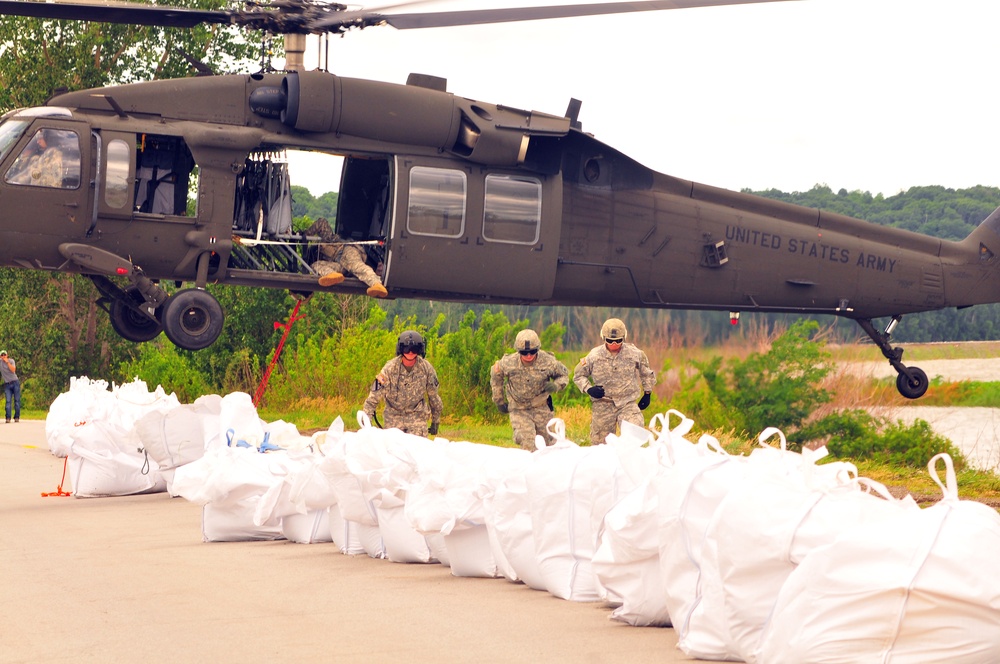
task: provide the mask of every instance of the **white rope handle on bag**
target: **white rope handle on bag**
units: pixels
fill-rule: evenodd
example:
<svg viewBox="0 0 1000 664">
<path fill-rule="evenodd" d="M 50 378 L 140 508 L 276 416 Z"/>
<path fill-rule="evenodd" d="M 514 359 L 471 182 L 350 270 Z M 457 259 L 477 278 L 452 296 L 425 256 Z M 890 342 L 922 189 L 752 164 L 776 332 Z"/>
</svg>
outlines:
<svg viewBox="0 0 1000 664">
<path fill-rule="evenodd" d="M 362 410 L 358 410 L 356 416 L 359 427 L 364 428 L 371 428 L 372 424 L 370 419 L 368 415 Z"/>
<path fill-rule="evenodd" d="M 953 461 L 949 454 L 945 453 L 940 453 L 933 457 L 928 464 L 928 471 L 933 479 L 939 486 L 942 490 L 944 499 L 958 500 L 957 478 L 955 473 Z M 944 460 L 946 471 L 946 480 L 947 486 L 941 482 L 936 466 L 939 460 Z"/>
<path fill-rule="evenodd" d="M 777 434 L 780 439 L 780 449 L 783 451 L 787 451 L 787 442 L 784 433 L 779 429 L 775 427 L 768 427 L 759 434 L 758 438 L 758 442 L 760 445 L 770 447 L 770 445 L 765 441 Z"/>
<path fill-rule="evenodd" d="M 552 418 L 546 425 L 547 432 L 552 436 L 556 443 L 567 440 L 565 435 L 566 429 L 564 421 L 560 418 Z"/>
</svg>

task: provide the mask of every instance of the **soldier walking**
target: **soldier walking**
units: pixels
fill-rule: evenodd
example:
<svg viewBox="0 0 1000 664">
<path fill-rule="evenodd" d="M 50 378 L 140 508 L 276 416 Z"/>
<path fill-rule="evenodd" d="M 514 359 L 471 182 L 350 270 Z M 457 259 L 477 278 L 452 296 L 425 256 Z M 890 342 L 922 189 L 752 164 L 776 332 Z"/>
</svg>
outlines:
<svg viewBox="0 0 1000 664">
<path fill-rule="evenodd" d="M 363 405 L 363 410 L 373 422 L 377 422 L 376 410 L 381 402 L 385 402 L 383 417 L 385 428 L 397 428 L 407 433 L 425 437 L 438 433 L 443 404 L 438 392 L 439 382 L 434 367 L 424 358 L 426 351 L 425 342 L 420 334 L 414 331 L 404 331 L 398 338 L 395 357 L 386 363 L 376 378 Z M 432 422 L 428 428 L 428 417 Z"/>
<path fill-rule="evenodd" d="M 516 352 L 505 355 L 493 365 L 491 372 L 492 399 L 501 413 L 509 413 L 515 442 L 523 449 L 532 451 L 536 449 L 535 436 L 540 435 L 550 444 L 552 440 L 545 427 L 553 415 L 552 394 L 565 388 L 569 382 L 568 369 L 552 353 L 540 350 L 540 339 L 533 330 L 527 329 L 518 333 L 515 339 Z"/>
<path fill-rule="evenodd" d="M 592 445 L 604 444 L 608 434 L 614 433 L 624 420 L 644 427 L 644 418 L 641 411 L 648 407 L 652 390 L 656 382 L 656 374 L 650 367 L 646 354 L 633 344 L 625 343 L 627 331 L 622 320 L 611 318 L 602 325 L 601 334 L 604 344 L 593 349 L 575 368 L 573 380 L 577 387 L 591 397 L 592 417 L 590 440 Z"/>
</svg>

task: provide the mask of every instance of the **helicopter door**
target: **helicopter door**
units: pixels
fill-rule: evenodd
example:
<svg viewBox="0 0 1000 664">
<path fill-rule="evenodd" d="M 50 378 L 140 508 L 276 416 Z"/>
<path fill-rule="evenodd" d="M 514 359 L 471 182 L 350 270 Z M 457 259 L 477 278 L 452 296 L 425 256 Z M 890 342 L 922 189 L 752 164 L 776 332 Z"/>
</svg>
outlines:
<svg viewBox="0 0 1000 664">
<path fill-rule="evenodd" d="M 32 257 L 36 260 L 52 265 L 63 261 L 57 251 L 58 244 L 70 238 L 83 237 L 93 217 L 93 203 L 90 182 L 90 164 L 91 138 L 89 127 L 84 124 L 45 118 L 26 131 L 19 145 L 12 150 L 2 169 L 0 180 L 0 202 L 7 214 L 20 220 L 27 231 L 35 234 L 56 236 L 57 240 L 52 243 L 50 255 Z"/>
<path fill-rule="evenodd" d="M 392 225 L 385 279 L 388 287 L 455 294 L 533 301 L 548 299 L 552 294 L 557 264 L 561 209 L 560 179 L 536 175 L 475 169 L 448 159 L 422 158 L 397 158 L 396 202 Z"/>
</svg>

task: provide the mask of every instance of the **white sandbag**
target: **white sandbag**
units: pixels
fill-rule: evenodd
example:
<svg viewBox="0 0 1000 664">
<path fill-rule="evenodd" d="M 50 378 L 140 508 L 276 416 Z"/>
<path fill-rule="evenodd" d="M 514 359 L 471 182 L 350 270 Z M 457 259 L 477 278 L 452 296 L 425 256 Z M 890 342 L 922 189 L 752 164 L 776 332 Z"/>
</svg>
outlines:
<svg viewBox="0 0 1000 664">
<path fill-rule="evenodd" d="M 131 495 L 166 491 L 166 483 L 155 462 L 149 460 L 140 452 L 128 432 L 111 422 L 93 421 L 74 428 L 67 459 L 74 496 L 78 498 Z"/>
<path fill-rule="evenodd" d="M 390 561 L 400 563 L 431 563 L 438 562 L 432 552 L 427 537 L 413 528 L 405 516 L 402 501 L 393 506 L 389 506 L 384 502 L 376 506 L 378 521 L 386 556 Z"/>
<path fill-rule="evenodd" d="M 331 539 L 344 555 L 360 555 L 366 553 L 358 532 L 358 524 L 344 519 L 337 504 L 328 509 L 328 520 L 330 525 Z"/>
<path fill-rule="evenodd" d="M 564 437 L 565 428 L 561 420 L 553 419 L 548 426 L 556 441 L 553 445 L 535 452 L 525 472 L 531 509 L 532 525 L 536 553 L 546 589 L 555 596 L 573 601 L 599 601 L 605 597 L 591 566 L 600 527 L 606 514 L 617 501 L 635 488 L 619 463 L 616 453 L 608 444 L 582 448 Z"/>
<path fill-rule="evenodd" d="M 692 429 L 694 422 L 675 409 L 663 414 L 655 414 L 649 422 L 656 439 L 643 447 L 649 432 L 637 427 L 623 425 L 620 446 L 609 436 L 621 464 L 638 488 L 616 504 L 606 515 L 599 537 L 599 542 L 593 558 L 593 567 L 599 581 L 608 593 L 608 601 L 618 598 L 618 604 L 611 613 L 612 619 L 636 626 L 669 626 L 671 622 L 666 603 L 666 593 L 660 569 L 659 554 L 660 543 L 657 528 L 659 488 L 655 481 L 680 453 L 670 448 L 693 447 L 684 437 Z M 675 426 L 671 427 L 672 416 L 677 417 Z"/>
<path fill-rule="evenodd" d="M 134 428 L 140 444 L 149 456 L 156 461 L 161 469 L 172 469 L 199 458 L 204 454 L 207 441 L 218 434 L 222 396 L 217 395 L 207 395 L 199 398 L 192 404 L 184 404 L 166 411 L 152 410 L 136 420 Z"/>
<path fill-rule="evenodd" d="M 73 432 L 75 428 L 91 421 L 107 421 L 107 415 L 113 408 L 114 397 L 109 390 L 109 384 L 103 380 L 91 380 L 85 377 L 71 377 L 69 390 L 58 395 L 49 407 L 45 422 L 45 434 L 51 453 L 58 457 L 66 457 L 73 442 Z"/>
<path fill-rule="evenodd" d="M 448 553 L 448 557 L 453 576 L 460 577 L 500 578 L 502 575 L 494 559 L 485 523 L 471 528 L 456 529 L 443 537 Z"/>
<path fill-rule="evenodd" d="M 283 539 L 280 522 L 258 525 L 254 523 L 253 518 L 257 503 L 256 496 L 248 494 L 241 498 L 203 505 L 202 514 L 202 535 L 205 542 L 267 541 Z"/>
<path fill-rule="evenodd" d="M 531 505 L 527 487 L 527 481 L 524 473 L 512 473 L 502 480 L 485 503 L 486 511 L 486 525 L 495 533 L 495 539 L 502 555 L 494 556 L 496 560 L 506 561 L 506 567 L 499 567 L 509 581 L 521 581 L 529 587 L 538 590 L 546 590 L 545 580 L 541 573 L 536 553 L 532 526 Z"/>
<path fill-rule="evenodd" d="M 304 514 L 294 513 L 281 517 L 280 524 L 282 536 L 289 541 L 307 544 L 332 542 L 332 538 L 329 517 L 329 508 L 309 511 Z"/>
<path fill-rule="evenodd" d="M 234 447 L 212 447 L 201 458 L 176 469 L 172 486 L 174 493 L 192 502 L 203 505 L 212 505 L 211 509 L 203 510 L 203 531 L 207 541 L 233 541 L 237 539 L 276 539 L 281 537 L 279 517 L 257 524 L 254 519 L 261 497 L 276 483 L 280 483 L 288 468 L 297 463 L 285 451 L 263 454 L 254 448 Z"/>
<path fill-rule="evenodd" d="M 701 575 L 701 601 L 689 620 L 690 629 L 705 619 L 721 622 L 721 632 L 728 635 L 727 651 L 749 662 L 755 661 L 755 651 L 759 647 L 761 631 L 787 578 L 809 552 L 834 540 L 845 531 L 873 522 L 896 518 L 906 509 L 919 509 L 913 499 L 896 500 L 883 486 L 864 478 L 859 479 L 848 464 L 827 464 L 821 467 L 825 471 L 841 466 L 841 473 L 805 473 L 801 476 L 774 476 L 749 479 L 733 489 L 721 503 L 706 533 L 705 560 L 702 569 L 714 572 Z M 804 452 L 804 462 L 809 463 L 822 458 L 820 454 L 808 455 Z"/>
<path fill-rule="evenodd" d="M 922 510 L 905 510 L 900 517 L 848 530 L 832 543 L 811 551 L 785 581 L 763 633 L 756 661 L 771 664 L 882 662 L 902 664 L 933 662 L 968 664 L 1000 661 L 1000 576 L 992 572 L 1000 542 L 1000 514 L 981 503 L 959 500 L 951 457 L 941 453 L 930 460 L 929 471 L 944 492 L 941 502 Z M 946 464 L 946 484 L 942 483 L 935 470 L 938 460 Z"/>
<path fill-rule="evenodd" d="M 259 449 L 265 438 L 264 423 L 259 417 L 251 396 L 242 392 L 234 392 L 223 396 L 220 404 L 219 423 L 219 430 L 218 435 L 208 442 L 208 446 L 223 446 L 246 447 Z"/>
<path fill-rule="evenodd" d="M 370 557 L 378 559 L 386 558 L 386 553 L 379 526 L 359 523 L 357 526 L 357 535 L 365 551 Z"/>
<path fill-rule="evenodd" d="M 136 421 L 147 413 L 154 411 L 166 412 L 179 406 L 180 402 L 174 393 L 167 394 L 162 386 L 158 386 L 151 392 L 144 381 L 136 377 L 132 382 L 123 384 L 118 386 L 112 385 L 112 392 L 115 398 L 113 410 L 108 415 L 108 419 L 116 422 L 123 428 L 128 431 L 132 430 Z"/>
<path fill-rule="evenodd" d="M 606 515 L 599 537 L 599 543 L 592 560 L 593 569 L 600 583 L 611 595 L 620 598 L 620 604 L 612 611 L 611 618 L 635 626 L 670 626 L 671 622 L 665 599 L 666 593 L 661 575 L 659 559 L 659 536 L 656 529 L 657 519 L 658 487 L 649 479 L 616 504 Z"/>
</svg>

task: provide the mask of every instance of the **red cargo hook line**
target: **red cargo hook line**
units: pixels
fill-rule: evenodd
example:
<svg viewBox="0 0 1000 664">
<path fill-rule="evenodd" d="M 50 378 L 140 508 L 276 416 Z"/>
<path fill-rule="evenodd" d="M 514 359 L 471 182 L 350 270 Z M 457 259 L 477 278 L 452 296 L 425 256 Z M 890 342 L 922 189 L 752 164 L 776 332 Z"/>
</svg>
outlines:
<svg viewBox="0 0 1000 664">
<path fill-rule="evenodd" d="M 72 492 L 67 492 L 63 490 L 63 486 L 65 479 L 68 457 L 64 457 L 64 464 L 62 476 L 56 491 L 54 492 L 42 492 L 41 497 L 64 496 L 71 496 Z"/>
<path fill-rule="evenodd" d="M 264 395 L 269 378 L 273 370 L 277 363 L 292 326 L 295 321 L 299 320 L 303 316 L 297 316 L 300 306 L 304 300 L 297 299 L 295 306 L 287 322 L 287 323 L 274 322 L 274 329 L 284 328 L 284 331 L 275 351 L 272 359 L 265 371 L 260 384 L 254 396 L 253 401 L 254 406 L 257 407 Z"/>
</svg>

